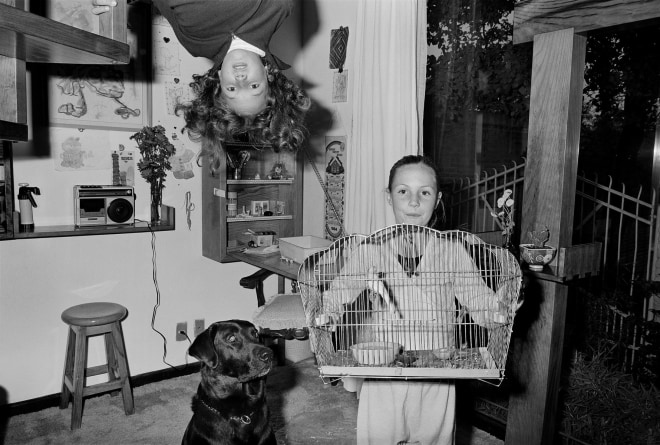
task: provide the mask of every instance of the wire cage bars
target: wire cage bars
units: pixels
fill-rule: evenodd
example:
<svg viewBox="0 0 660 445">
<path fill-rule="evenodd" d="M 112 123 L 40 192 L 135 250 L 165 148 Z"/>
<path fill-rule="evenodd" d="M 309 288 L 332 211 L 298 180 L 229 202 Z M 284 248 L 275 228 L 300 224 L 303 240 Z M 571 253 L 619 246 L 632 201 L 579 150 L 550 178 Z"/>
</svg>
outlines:
<svg viewBox="0 0 660 445">
<path fill-rule="evenodd" d="M 471 378 L 503 381 L 514 316 L 519 304 L 522 276 L 519 264 L 511 253 L 500 247 L 488 244 L 470 233 L 459 231 L 441 231 L 414 225 L 394 225 L 367 235 L 350 235 L 337 240 L 327 248 L 306 258 L 299 269 L 298 280 L 310 341 L 321 375 L 325 377 L 418 378 Z"/>
</svg>

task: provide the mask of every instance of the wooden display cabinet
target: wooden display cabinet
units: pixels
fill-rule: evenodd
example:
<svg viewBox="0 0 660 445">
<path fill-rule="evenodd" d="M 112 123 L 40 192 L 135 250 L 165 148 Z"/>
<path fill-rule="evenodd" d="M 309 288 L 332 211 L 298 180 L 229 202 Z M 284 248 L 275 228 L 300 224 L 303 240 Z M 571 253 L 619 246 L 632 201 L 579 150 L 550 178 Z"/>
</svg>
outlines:
<svg viewBox="0 0 660 445">
<path fill-rule="evenodd" d="M 9 141 L 1 141 L 0 150 L 0 239 L 10 239 L 14 236 L 13 218 L 14 200 L 13 196 L 12 163 L 12 143 Z"/>
<path fill-rule="evenodd" d="M 283 150 L 276 152 L 271 146 L 242 143 L 233 143 L 226 146 L 227 155 L 235 162 L 240 162 L 242 152 L 249 153 L 249 159 L 240 171 L 240 176 L 235 175 L 235 170 L 225 156 L 222 158 L 220 171 L 214 176 L 210 172 L 207 161 L 204 157 L 202 171 L 202 194 L 203 216 L 202 252 L 205 257 L 221 262 L 238 261 L 230 256 L 232 252 L 240 252 L 246 248 L 251 238 L 249 231 L 256 232 L 270 231 L 275 233 L 275 239 L 302 235 L 302 224 L 303 174 L 301 152 L 296 153 Z M 237 216 L 228 216 L 227 205 L 227 192 L 237 192 Z M 268 202 L 268 209 L 273 215 L 254 214 L 259 202 Z M 284 167 L 281 172 L 275 170 L 277 163 Z"/>
</svg>

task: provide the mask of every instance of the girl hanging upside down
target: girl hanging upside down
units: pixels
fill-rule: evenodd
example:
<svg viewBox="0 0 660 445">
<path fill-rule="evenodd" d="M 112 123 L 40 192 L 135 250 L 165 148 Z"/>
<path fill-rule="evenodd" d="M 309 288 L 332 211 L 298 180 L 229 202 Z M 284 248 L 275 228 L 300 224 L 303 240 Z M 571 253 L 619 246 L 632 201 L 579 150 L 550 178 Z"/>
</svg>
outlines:
<svg viewBox="0 0 660 445">
<path fill-rule="evenodd" d="M 312 102 L 302 89 L 281 72 L 290 67 L 271 53 L 269 47 L 272 36 L 294 9 L 291 0 L 151 0 L 171 25 L 179 41 L 192 56 L 210 58 L 215 64 L 206 73 L 193 76 L 191 87 L 195 96 L 191 103 L 178 105 L 177 110 L 182 112 L 186 122 L 184 129 L 193 140 L 204 142 L 202 155 L 209 155 L 211 171 L 216 171 L 224 154 L 223 146 L 226 142 L 243 141 L 261 144 L 270 144 L 276 149 L 296 150 L 301 146 L 306 134 L 304 118 Z M 95 14 L 105 12 L 113 5 L 114 0 L 92 0 Z"/>
</svg>

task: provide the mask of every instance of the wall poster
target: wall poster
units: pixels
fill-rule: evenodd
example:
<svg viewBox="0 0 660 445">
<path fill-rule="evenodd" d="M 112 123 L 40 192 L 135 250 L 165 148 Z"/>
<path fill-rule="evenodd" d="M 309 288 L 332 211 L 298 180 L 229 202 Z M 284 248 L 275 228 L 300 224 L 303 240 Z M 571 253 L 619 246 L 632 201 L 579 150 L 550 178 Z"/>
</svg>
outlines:
<svg viewBox="0 0 660 445">
<path fill-rule="evenodd" d="M 130 46 L 131 59 L 128 65 L 53 65 L 49 67 L 48 84 L 48 113 L 50 126 L 126 130 L 140 130 L 143 126 L 150 125 L 151 116 L 150 95 L 150 59 L 148 27 L 150 20 L 147 13 L 151 9 L 138 6 L 129 6 L 128 15 L 129 19 L 127 40 Z M 68 0 L 64 2 L 49 2 L 47 10 L 48 18 L 92 32 L 98 32 L 98 21 L 91 13 L 90 0 Z"/>
<path fill-rule="evenodd" d="M 325 183 L 327 190 L 325 206 L 325 238 L 333 240 L 343 236 L 344 218 L 344 206 L 345 172 L 344 161 L 346 141 L 346 136 L 326 136 L 325 141 L 326 150 Z"/>
</svg>

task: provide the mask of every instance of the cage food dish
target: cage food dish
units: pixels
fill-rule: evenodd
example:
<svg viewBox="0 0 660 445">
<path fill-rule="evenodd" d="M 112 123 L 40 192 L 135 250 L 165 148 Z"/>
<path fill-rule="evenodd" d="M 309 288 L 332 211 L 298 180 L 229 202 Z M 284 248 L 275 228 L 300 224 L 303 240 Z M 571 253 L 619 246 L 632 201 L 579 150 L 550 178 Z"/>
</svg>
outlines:
<svg viewBox="0 0 660 445">
<path fill-rule="evenodd" d="M 393 362 L 395 358 L 401 349 L 401 345 L 397 343 L 385 342 L 366 342 L 353 345 L 350 347 L 354 358 L 359 363 L 365 365 L 387 365 Z"/>
<path fill-rule="evenodd" d="M 396 225 L 375 232 L 369 236 L 353 235 L 338 239 L 329 246 L 312 254 L 302 261 L 298 275 L 298 280 L 310 341 L 321 375 L 325 377 L 420 378 L 472 378 L 502 381 L 516 311 L 519 305 L 522 274 L 518 262 L 508 250 L 485 243 L 474 235 L 460 231 L 439 231 L 414 225 Z M 355 345 L 385 345 L 401 345 L 378 349 L 359 348 Z"/>
</svg>

